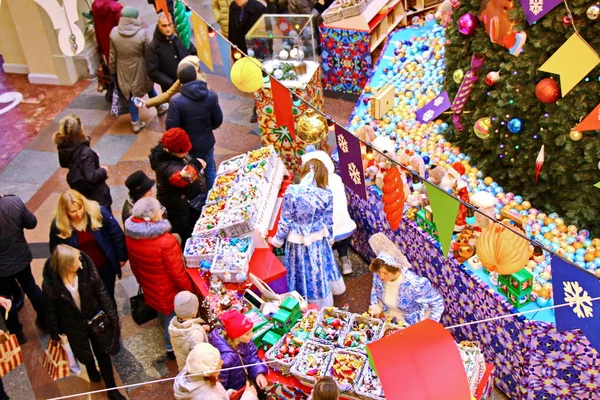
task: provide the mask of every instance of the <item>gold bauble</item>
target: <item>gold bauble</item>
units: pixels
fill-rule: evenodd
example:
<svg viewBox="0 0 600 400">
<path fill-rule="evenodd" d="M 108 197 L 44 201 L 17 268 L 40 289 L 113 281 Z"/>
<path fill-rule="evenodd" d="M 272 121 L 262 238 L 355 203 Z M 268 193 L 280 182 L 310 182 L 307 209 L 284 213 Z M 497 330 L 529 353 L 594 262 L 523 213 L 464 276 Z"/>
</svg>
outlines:
<svg viewBox="0 0 600 400">
<path fill-rule="evenodd" d="M 572 130 L 569 134 L 570 139 L 574 141 L 578 141 L 582 139 L 583 135 L 580 131 Z"/>
<path fill-rule="evenodd" d="M 299 138 L 303 141 L 310 144 L 318 143 L 326 139 L 328 132 L 327 119 L 320 114 L 309 108 L 303 115 L 299 117 L 296 123 L 296 132 Z"/>
<path fill-rule="evenodd" d="M 455 83 L 461 83 L 463 79 L 464 75 L 464 71 L 462 69 L 458 69 L 454 71 L 453 75 L 453 79 Z"/>
</svg>

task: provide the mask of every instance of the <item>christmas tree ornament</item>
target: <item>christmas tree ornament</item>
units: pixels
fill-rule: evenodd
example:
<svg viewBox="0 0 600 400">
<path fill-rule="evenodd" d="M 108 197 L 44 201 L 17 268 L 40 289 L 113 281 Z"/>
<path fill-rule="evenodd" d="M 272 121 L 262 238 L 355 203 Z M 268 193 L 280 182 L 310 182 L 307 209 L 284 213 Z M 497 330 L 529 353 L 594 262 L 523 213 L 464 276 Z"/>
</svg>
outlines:
<svg viewBox="0 0 600 400">
<path fill-rule="evenodd" d="M 519 133 L 522 129 L 522 120 L 519 118 L 514 118 L 510 119 L 508 123 L 508 128 L 511 133 L 515 134 Z"/>
<path fill-rule="evenodd" d="M 494 86 L 499 80 L 500 79 L 500 75 L 498 71 L 492 71 L 487 74 L 485 80 L 486 84 L 490 86 Z"/>
<path fill-rule="evenodd" d="M 464 127 L 462 124 L 462 120 L 461 116 L 465 106 L 471 94 L 473 88 L 479 77 L 479 72 L 483 65 L 484 59 L 485 57 L 481 54 L 476 54 L 472 56 L 471 65 L 471 69 L 466 74 L 453 101 L 451 108 L 453 112 L 453 122 L 458 132 L 464 131 Z"/>
<path fill-rule="evenodd" d="M 559 86 L 557 81 L 551 78 L 542 79 L 536 86 L 535 91 L 536 98 L 542 102 L 548 104 L 555 103 L 560 97 L 560 91 Z"/>
<path fill-rule="evenodd" d="M 310 107 L 302 116 L 300 116 L 296 123 L 296 132 L 299 138 L 305 142 L 311 144 L 318 143 L 326 139 L 328 132 L 327 121 L 325 117 L 315 111 Z"/>
<path fill-rule="evenodd" d="M 473 128 L 476 136 L 481 139 L 486 140 L 490 138 L 490 133 L 489 133 L 491 125 L 491 120 L 489 117 L 485 117 L 477 120 Z"/>
<path fill-rule="evenodd" d="M 586 12 L 586 16 L 591 20 L 596 20 L 600 15 L 600 6 L 597 4 L 596 4 L 589 6 Z"/>
<path fill-rule="evenodd" d="M 569 134 L 570 139 L 574 141 L 579 141 L 582 139 L 583 135 L 580 131 L 572 130 L 571 130 Z"/>
<path fill-rule="evenodd" d="M 382 189 L 383 193 L 382 200 L 384 204 L 384 212 L 391 229 L 395 231 L 398 229 L 401 221 L 404 209 L 404 203 L 405 199 L 401 174 L 398 167 L 392 163 L 392 167 L 387 170 L 383 179 L 383 185 Z"/>
<path fill-rule="evenodd" d="M 539 173 L 541 172 L 544 162 L 544 151 L 545 147 L 546 146 L 542 145 L 539 153 L 536 159 L 535 166 L 535 179 L 536 183 L 538 181 Z"/>
<path fill-rule="evenodd" d="M 472 36 L 475 32 L 479 24 L 479 20 L 472 14 L 466 13 L 459 18 L 457 26 L 460 33 L 466 36 Z"/>
<path fill-rule="evenodd" d="M 455 83 L 460 83 L 464 77 L 464 72 L 462 69 L 458 69 L 454 71 L 453 75 L 453 79 Z"/>
</svg>

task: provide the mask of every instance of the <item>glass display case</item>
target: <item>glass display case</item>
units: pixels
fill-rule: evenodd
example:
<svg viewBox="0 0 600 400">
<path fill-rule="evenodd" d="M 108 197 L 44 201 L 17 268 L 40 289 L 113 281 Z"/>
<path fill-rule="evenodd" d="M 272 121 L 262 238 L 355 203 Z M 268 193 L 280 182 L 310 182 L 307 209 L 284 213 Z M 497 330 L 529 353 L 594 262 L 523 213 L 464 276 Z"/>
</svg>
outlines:
<svg viewBox="0 0 600 400">
<path fill-rule="evenodd" d="M 256 58 L 262 62 L 265 70 L 286 86 L 292 88 L 302 88 L 306 86 L 320 66 L 316 51 L 315 32 L 311 15 L 298 15 L 288 14 L 284 15 L 264 14 L 255 24 L 246 36 L 248 55 Z"/>
</svg>

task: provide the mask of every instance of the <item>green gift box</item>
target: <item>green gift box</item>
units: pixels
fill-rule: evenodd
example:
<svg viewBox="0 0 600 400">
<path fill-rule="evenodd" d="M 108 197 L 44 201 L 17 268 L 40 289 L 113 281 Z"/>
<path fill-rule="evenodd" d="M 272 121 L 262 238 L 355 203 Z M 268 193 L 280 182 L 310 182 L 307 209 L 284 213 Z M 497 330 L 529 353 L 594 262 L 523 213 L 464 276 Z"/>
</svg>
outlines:
<svg viewBox="0 0 600 400">
<path fill-rule="evenodd" d="M 289 331 L 294 324 L 292 320 L 292 314 L 288 311 L 281 309 L 279 309 L 273 316 L 271 320 L 273 324 L 273 330 L 278 333 L 283 335 Z"/>
<path fill-rule="evenodd" d="M 283 336 L 271 330 L 267 332 L 266 332 L 261 341 L 262 346 L 265 351 L 269 349 L 278 342 L 278 340 Z"/>
<path fill-rule="evenodd" d="M 280 308 L 290 312 L 290 313 L 295 314 L 296 312 L 300 312 L 300 303 L 295 299 L 291 297 L 288 297 L 281 303 Z"/>
</svg>

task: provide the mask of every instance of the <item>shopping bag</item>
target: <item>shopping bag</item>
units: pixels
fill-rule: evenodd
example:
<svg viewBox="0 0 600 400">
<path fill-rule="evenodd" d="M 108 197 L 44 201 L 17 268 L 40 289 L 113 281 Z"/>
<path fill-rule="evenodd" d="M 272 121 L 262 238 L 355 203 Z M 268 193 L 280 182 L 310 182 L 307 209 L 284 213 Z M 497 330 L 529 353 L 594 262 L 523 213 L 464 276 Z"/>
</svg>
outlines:
<svg viewBox="0 0 600 400">
<path fill-rule="evenodd" d="M 43 364 L 44 368 L 52 379 L 56 380 L 64 378 L 68 376 L 70 371 L 68 357 L 67 353 L 59 341 L 54 341 L 50 340 L 43 358 Z"/>
<path fill-rule="evenodd" d="M 122 95 L 118 87 L 117 82 L 114 82 L 113 87 L 111 109 L 110 114 L 116 117 L 129 112 L 127 99 Z"/>
<path fill-rule="evenodd" d="M 132 318 L 139 326 L 157 317 L 157 312 L 152 308 L 145 303 L 144 296 L 141 286 L 139 286 L 138 293 L 137 295 L 130 298 L 130 303 L 132 314 Z"/>
<path fill-rule="evenodd" d="M 15 334 L 11 335 L 5 332 L 0 337 L 0 377 L 2 377 L 23 363 L 23 357 L 21 349 Z"/>
<path fill-rule="evenodd" d="M 59 335 L 62 348 L 65 350 L 68 359 L 70 372 L 73 374 L 78 375 L 82 372 L 79 364 L 75 357 L 70 345 L 67 336 L 62 334 Z"/>
</svg>

